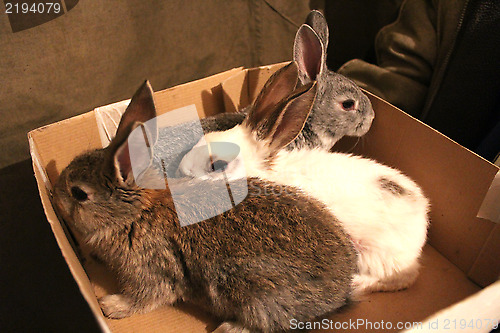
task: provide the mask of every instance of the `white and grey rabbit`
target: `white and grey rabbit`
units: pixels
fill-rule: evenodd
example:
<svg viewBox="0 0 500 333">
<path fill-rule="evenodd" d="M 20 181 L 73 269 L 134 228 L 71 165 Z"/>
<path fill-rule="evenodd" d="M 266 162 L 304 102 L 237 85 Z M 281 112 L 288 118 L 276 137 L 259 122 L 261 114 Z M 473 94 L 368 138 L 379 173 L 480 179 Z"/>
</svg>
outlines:
<svg viewBox="0 0 500 333">
<path fill-rule="evenodd" d="M 314 10 L 309 13 L 305 23 L 299 29 L 296 34 L 293 51 L 293 60 L 298 63 L 300 81 L 298 85 L 304 85 L 316 80 L 318 93 L 310 114 L 301 133 L 285 149 L 291 149 L 305 147 L 321 147 L 329 151 L 335 143 L 344 136 L 360 137 L 367 133 L 374 118 L 374 111 L 368 98 L 355 83 L 346 77 L 328 69 L 326 64 L 329 33 L 327 21 L 321 12 Z M 202 119 L 201 124 L 205 133 L 216 131 L 224 131 L 242 123 L 246 116 L 248 110 L 244 109 L 237 113 L 225 113 L 212 117 Z"/>
<path fill-rule="evenodd" d="M 316 92 L 312 89 L 294 88 L 298 77 L 297 65 L 292 63 L 277 72 L 269 79 L 249 111 L 248 116 L 242 124 L 226 131 L 208 133 L 181 161 L 178 172 L 184 175 L 206 179 L 226 178 L 231 179 L 244 175 L 298 187 L 310 195 L 324 202 L 340 221 L 356 245 L 359 255 L 359 273 L 355 278 L 356 287 L 359 292 L 399 290 L 410 286 L 418 275 L 419 257 L 426 238 L 428 222 L 428 201 L 418 185 L 399 171 L 366 158 L 340 153 L 331 153 L 323 149 L 307 148 L 289 150 L 283 149 L 299 135 L 309 114 L 310 107 L 314 102 Z M 239 145 L 240 151 L 237 158 L 227 159 L 223 151 L 215 149 L 202 149 L 207 143 L 211 146 L 215 142 L 229 142 Z"/>
<path fill-rule="evenodd" d="M 106 148 L 87 152 L 77 157 L 61 172 L 54 189 L 54 206 L 73 231 L 79 234 L 97 257 L 116 274 L 121 288 L 120 293 L 103 297 L 99 301 L 105 315 L 111 318 L 120 318 L 152 310 L 161 305 L 183 301 L 197 304 L 225 322 L 215 332 L 281 332 L 290 329 L 290 320 L 311 321 L 344 305 L 352 294 L 352 279 L 357 270 L 357 254 L 350 239 L 323 204 L 293 188 L 258 179 L 248 179 L 248 196 L 233 208 L 212 218 L 182 228 L 180 218 L 196 218 L 200 210 L 221 201 L 217 194 L 205 192 L 205 185 L 212 186 L 214 182 L 189 179 L 169 179 L 165 189 L 158 190 L 143 188 L 136 183 L 132 150 L 138 148 L 129 140 L 136 133 L 149 133 L 142 126 L 156 116 L 152 91 L 147 81 L 135 94 L 121 119 L 116 136 Z M 183 211 L 185 216 L 177 216 L 179 205 L 191 205 L 192 209 Z M 154 129 L 149 134 L 150 144 L 157 140 Z M 217 193 L 227 193 L 226 183 L 218 183 L 223 191 Z"/>
</svg>

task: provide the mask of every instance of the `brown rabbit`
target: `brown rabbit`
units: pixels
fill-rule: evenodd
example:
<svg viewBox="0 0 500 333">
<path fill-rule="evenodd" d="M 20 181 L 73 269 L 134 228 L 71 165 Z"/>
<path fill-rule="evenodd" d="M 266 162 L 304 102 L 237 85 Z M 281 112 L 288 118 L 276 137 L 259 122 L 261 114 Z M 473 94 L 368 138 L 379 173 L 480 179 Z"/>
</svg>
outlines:
<svg viewBox="0 0 500 333">
<path fill-rule="evenodd" d="M 54 205 L 61 216 L 75 232 L 81 234 L 96 256 L 116 274 L 121 288 L 121 293 L 103 297 L 99 301 L 105 315 L 111 318 L 120 318 L 150 311 L 161 305 L 184 301 L 200 305 L 225 322 L 215 332 L 276 332 L 290 329 L 290 320 L 308 321 L 342 307 L 351 296 L 353 275 L 357 272 L 357 255 L 350 240 L 335 219 L 321 203 L 305 195 L 297 189 L 255 179 L 248 179 L 248 196 L 232 209 L 214 217 L 185 227 L 180 226 L 172 193 L 194 203 L 194 207 L 216 203 L 220 198 L 207 196 L 203 185 L 210 181 L 187 179 L 170 180 L 166 190 L 140 188 L 134 180 L 127 138 L 134 128 L 156 116 L 151 86 L 146 81 L 133 97 L 119 125 L 116 136 L 107 148 L 91 151 L 77 157 L 62 171 L 54 190 Z"/>
</svg>

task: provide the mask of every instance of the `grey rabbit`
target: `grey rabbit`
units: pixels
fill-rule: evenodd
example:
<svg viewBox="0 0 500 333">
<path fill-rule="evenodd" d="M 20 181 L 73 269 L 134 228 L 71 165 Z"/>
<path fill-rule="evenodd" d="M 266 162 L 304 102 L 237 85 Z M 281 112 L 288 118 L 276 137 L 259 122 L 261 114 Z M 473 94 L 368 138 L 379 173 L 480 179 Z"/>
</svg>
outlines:
<svg viewBox="0 0 500 333">
<path fill-rule="evenodd" d="M 320 147 L 329 151 L 336 142 L 344 136 L 351 136 L 360 137 L 367 133 L 374 118 L 374 111 L 368 98 L 354 82 L 342 75 L 328 69 L 326 63 L 329 32 L 326 19 L 320 11 L 312 10 L 306 18 L 306 23 L 301 26 L 297 32 L 294 43 L 293 60 L 298 64 L 300 85 L 304 85 L 312 81 L 317 81 L 317 97 L 309 117 L 306 122 L 302 131 L 292 143 L 285 148 L 289 150 L 304 147 L 314 148 Z M 238 113 L 227 113 L 203 119 L 201 123 L 204 133 L 227 130 L 242 123 L 246 116 L 248 110 L 247 108 Z"/>
<path fill-rule="evenodd" d="M 104 314 L 110 318 L 121 318 L 150 311 L 161 305 L 183 301 L 197 304 L 224 321 L 215 332 L 278 332 L 290 329 L 290 320 L 309 321 L 337 309 L 349 301 L 352 291 L 352 279 L 357 270 L 357 254 L 350 240 L 339 223 L 320 202 L 307 196 L 297 189 L 257 179 L 246 179 L 249 194 L 243 201 L 226 212 L 201 222 L 181 227 L 172 195 L 181 196 L 194 207 L 216 203 L 220 198 L 208 196 L 203 187 L 212 181 L 178 178 L 168 180 L 168 186 L 164 190 L 143 188 L 137 185 L 132 170 L 131 152 L 128 139 L 133 131 L 156 116 L 152 90 L 147 80 L 134 95 L 121 120 L 115 137 L 106 148 L 87 152 L 76 157 L 61 173 L 54 188 L 53 206 L 73 231 L 81 235 L 98 259 L 108 266 L 118 279 L 121 289 L 120 293 L 98 299 Z M 183 213 L 197 215 L 196 208 Z M 155 142 L 157 133 L 149 133 Z"/>
<path fill-rule="evenodd" d="M 374 111 L 368 98 L 354 82 L 342 75 L 328 69 L 326 63 L 329 32 L 326 19 L 321 12 L 314 10 L 309 13 L 305 23 L 299 29 L 296 35 L 294 45 L 294 59 L 299 67 L 299 78 L 302 85 L 317 80 L 318 89 L 316 101 L 302 131 L 289 148 L 290 149 L 307 146 L 311 148 L 318 147 L 330 150 L 337 141 L 344 136 L 362 136 L 367 133 L 374 118 Z"/>
</svg>

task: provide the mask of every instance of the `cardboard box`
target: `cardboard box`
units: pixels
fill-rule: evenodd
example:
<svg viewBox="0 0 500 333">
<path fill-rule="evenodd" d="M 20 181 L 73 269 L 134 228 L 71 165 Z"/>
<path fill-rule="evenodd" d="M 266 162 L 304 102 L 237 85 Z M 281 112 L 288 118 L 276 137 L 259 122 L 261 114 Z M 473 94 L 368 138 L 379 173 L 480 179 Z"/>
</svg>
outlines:
<svg viewBox="0 0 500 333">
<path fill-rule="evenodd" d="M 473 320 L 473 326 L 459 331 L 489 332 L 488 326 L 500 319 L 500 282 L 496 282 L 500 273 L 500 226 L 489 220 L 477 217 L 479 213 L 489 217 L 497 213 L 495 204 L 481 205 L 489 192 L 490 202 L 499 177 L 499 168 L 464 148 L 422 123 L 373 95 L 369 95 L 376 113 L 376 117 L 371 129 L 364 139 L 354 145 L 352 139 L 341 140 L 336 148 L 368 156 L 388 165 L 397 167 L 417 181 L 431 200 L 431 224 L 428 241 L 423 253 L 421 273 L 415 285 L 404 291 L 372 294 L 321 321 L 320 331 L 399 331 L 428 318 L 428 322 L 417 325 L 416 331 L 458 331 L 464 320 Z M 153 312 L 119 320 L 110 320 L 103 317 L 96 298 L 117 290 L 116 284 L 106 268 L 88 256 L 85 247 L 80 244 L 57 218 L 51 204 L 51 189 L 61 170 L 77 155 L 87 150 L 105 146 L 113 135 L 117 122 L 128 102 L 123 101 L 56 123 L 32 131 L 28 134 L 35 175 L 44 209 L 60 248 L 83 295 L 105 332 L 205 332 L 213 330 L 218 324 L 210 315 L 196 308 L 183 304 L 175 307 L 165 306 Z M 268 77 L 284 63 L 251 69 L 237 68 L 200 80 L 154 93 L 159 114 L 193 104 L 201 117 L 225 111 L 233 112 L 253 100 Z"/>
</svg>

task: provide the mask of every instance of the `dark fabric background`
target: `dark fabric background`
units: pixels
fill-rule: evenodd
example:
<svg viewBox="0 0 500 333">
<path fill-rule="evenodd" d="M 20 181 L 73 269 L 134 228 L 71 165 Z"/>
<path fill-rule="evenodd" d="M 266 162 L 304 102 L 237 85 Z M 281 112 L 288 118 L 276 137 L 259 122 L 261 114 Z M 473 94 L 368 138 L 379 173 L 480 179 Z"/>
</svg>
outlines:
<svg viewBox="0 0 500 333">
<path fill-rule="evenodd" d="M 70 5 L 67 13 L 40 25 L 14 33 L 8 17 L 0 4 L 0 145 L 3 151 L 0 155 L 0 168 L 29 157 L 26 134 L 29 130 L 91 110 L 95 107 L 130 98 L 139 83 L 148 78 L 156 91 L 240 66 L 256 66 L 290 60 L 295 32 L 309 12 L 309 1 L 264 0 L 158 1 L 126 0 L 113 0 L 99 1 L 81 0 L 63 2 Z M 35 24 L 29 16 L 20 14 L 16 19 L 28 21 L 20 25 Z"/>
<path fill-rule="evenodd" d="M 100 332 L 99 327 L 88 306 L 84 300 L 62 256 L 45 216 L 38 193 L 30 159 L 0 170 L 0 321 L 0 332 Z"/>
<path fill-rule="evenodd" d="M 495 0 L 469 0 L 464 15 L 463 22 L 458 32 L 457 38 L 442 77 L 436 83 L 435 94 L 429 94 L 424 112 L 421 118 L 424 122 L 466 147 L 494 163 L 500 151 L 500 63 L 500 2 Z"/>
<path fill-rule="evenodd" d="M 325 1 L 325 14 L 327 19 L 330 32 L 330 41 L 328 49 L 328 58 L 327 60 L 329 68 L 336 71 L 343 64 L 352 59 L 362 59 L 368 62 L 372 63 L 376 62 L 374 47 L 375 36 L 382 27 L 395 21 L 397 17 L 400 6 L 403 0 L 381 0 L 373 1 L 369 0 L 355 1 L 349 1 L 335 0 L 333 1 Z"/>
</svg>

